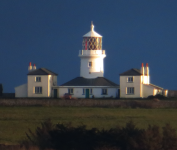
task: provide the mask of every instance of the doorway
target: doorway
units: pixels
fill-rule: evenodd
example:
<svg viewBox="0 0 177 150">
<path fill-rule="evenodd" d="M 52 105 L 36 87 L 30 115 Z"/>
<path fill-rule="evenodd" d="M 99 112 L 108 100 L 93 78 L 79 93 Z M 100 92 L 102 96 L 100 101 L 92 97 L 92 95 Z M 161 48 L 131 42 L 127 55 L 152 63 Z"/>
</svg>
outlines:
<svg viewBox="0 0 177 150">
<path fill-rule="evenodd" d="M 86 89 L 85 98 L 89 98 L 89 89 Z"/>
<path fill-rule="evenodd" d="M 54 89 L 54 98 L 57 98 L 57 89 Z"/>
</svg>

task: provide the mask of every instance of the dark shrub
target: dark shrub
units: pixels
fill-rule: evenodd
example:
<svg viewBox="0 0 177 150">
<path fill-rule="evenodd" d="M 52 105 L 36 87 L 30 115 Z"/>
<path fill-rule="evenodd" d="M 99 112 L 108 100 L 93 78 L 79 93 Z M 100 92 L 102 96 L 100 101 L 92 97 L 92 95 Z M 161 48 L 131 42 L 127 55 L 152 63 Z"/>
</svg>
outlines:
<svg viewBox="0 0 177 150">
<path fill-rule="evenodd" d="M 147 99 L 156 99 L 154 98 L 159 99 L 166 99 L 166 97 L 160 94 L 158 94 L 154 96 L 152 95 L 148 96 Z"/>
<path fill-rule="evenodd" d="M 2 96 L 3 92 L 3 86 L 4 85 L 0 84 L 0 96 Z"/>
<path fill-rule="evenodd" d="M 177 148 L 177 137 L 175 129 L 172 129 L 170 125 L 168 124 L 167 123 L 165 127 L 163 127 L 163 133 L 162 144 L 163 150 L 176 150 Z"/>
<path fill-rule="evenodd" d="M 33 133 L 30 129 L 28 135 L 27 133 L 28 140 L 22 143 L 28 145 L 34 145 L 39 146 L 40 149 L 44 149 L 49 148 L 57 150 L 115 150 L 176 150 L 177 144 L 177 136 L 175 130 L 171 128 L 168 124 L 163 128 L 162 134 L 159 127 L 154 125 L 153 126 L 149 125 L 149 126 L 146 130 L 137 128 L 132 121 L 128 122 L 125 127 L 112 128 L 109 130 L 99 130 L 95 128 L 90 129 L 86 129 L 86 125 L 82 125 L 77 127 L 73 127 L 71 123 L 65 124 L 59 124 L 53 125 L 50 120 L 48 120 L 42 123 L 41 122 L 41 127 L 37 127 L 36 131 Z"/>
<path fill-rule="evenodd" d="M 161 144 L 162 138 L 161 136 L 159 127 L 154 125 L 154 126 L 149 125 L 149 127 L 145 130 L 141 136 L 141 138 L 139 140 L 139 148 L 137 149 L 142 150 L 161 150 L 161 146 L 162 148 Z"/>
<path fill-rule="evenodd" d="M 156 94 L 158 95 L 155 95 L 155 98 L 161 99 L 165 99 L 166 97 L 160 94 Z"/>
<path fill-rule="evenodd" d="M 23 143 L 25 143 L 28 147 L 30 144 L 38 146 L 43 149 L 46 148 L 51 148 L 52 146 L 50 132 L 51 131 L 54 129 L 54 125 L 52 123 L 50 119 L 49 119 L 47 120 L 42 123 L 41 122 L 41 127 L 37 127 L 35 131 L 35 133 L 33 133 L 29 128 L 29 133 L 26 133 L 26 135 L 29 141 L 23 141 Z"/>
<path fill-rule="evenodd" d="M 149 95 L 147 98 L 148 99 L 153 99 L 156 98 L 152 95 Z"/>
</svg>

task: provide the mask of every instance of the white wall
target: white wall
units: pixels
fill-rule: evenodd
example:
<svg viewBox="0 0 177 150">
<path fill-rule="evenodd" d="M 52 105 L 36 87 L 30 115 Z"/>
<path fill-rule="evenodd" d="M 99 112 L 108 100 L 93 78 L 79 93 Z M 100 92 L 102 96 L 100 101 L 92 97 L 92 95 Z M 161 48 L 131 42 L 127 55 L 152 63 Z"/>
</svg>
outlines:
<svg viewBox="0 0 177 150">
<path fill-rule="evenodd" d="M 151 95 L 156 95 L 156 93 L 154 87 L 147 85 L 143 85 L 143 98 L 146 98 Z"/>
<path fill-rule="evenodd" d="M 159 90 L 150 85 L 149 85 L 148 81 L 149 83 L 149 76 L 144 76 L 144 79 L 143 76 L 143 75 L 141 76 L 133 76 L 133 81 L 134 82 L 127 82 L 127 78 L 132 76 L 120 76 L 120 98 L 145 98 L 151 95 L 155 95 L 162 92 L 162 90 Z M 126 94 L 126 88 L 129 87 L 134 87 L 134 94 L 128 95 L 130 94 Z M 143 83 L 143 79 L 147 82 L 144 82 L 148 84 L 144 84 Z"/>
<path fill-rule="evenodd" d="M 103 61 L 106 56 L 104 50 L 104 54 L 102 53 L 103 51 L 101 50 L 82 50 L 82 54 L 79 55 L 80 59 L 81 57 L 80 68 L 80 75 L 81 77 L 90 78 L 103 77 L 104 71 L 104 63 Z M 92 67 L 89 67 L 89 62 L 92 62 Z"/>
<path fill-rule="evenodd" d="M 16 98 L 21 97 L 27 97 L 27 84 L 22 84 L 24 85 L 21 85 L 17 87 L 15 87 L 15 97 L 18 97 Z"/>
<path fill-rule="evenodd" d="M 144 84 L 150 84 L 150 76 L 144 75 L 145 76 L 141 76 L 143 77 L 142 80 Z"/>
<path fill-rule="evenodd" d="M 79 98 L 85 98 L 85 93 L 83 96 L 83 89 L 92 89 L 92 95 L 90 95 L 90 98 L 92 98 L 93 94 L 95 98 L 100 98 L 113 97 L 115 98 L 116 97 L 118 93 L 118 89 L 120 88 L 116 87 L 114 88 L 108 87 L 84 87 L 86 86 L 80 87 L 67 87 L 61 86 L 59 87 L 55 87 L 58 88 L 58 94 L 60 98 L 63 97 L 64 94 L 67 93 L 68 93 L 68 88 L 73 88 L 73 93 L 72 97 Z M 102 88 L 106 88 L 107 90 L 107 95 L 102 95 Z"/>
<path fill-rule="evenodd" d="M 99 77 L 103 77 L 103 59 L 97 58 L 89 58 L 83 57 L 85 58 L 81 58 L 80 74 L 81 77 L 90 78 L 95 78 L 99 76 Z M 88 66 L 89 62 L 92 62 L 92 67 L 90 67 Z"/>
<path fill-rule="evenodd" d="M 28 97 L 49 97 L 51 96 L 50 93 L 51 92 L 49 86 L 50 88 L 49 81 L 51 80 L 48 80 L 52 77 L 48 78 L 50 77 L 47 75 L 28 75 Z M 42 87 L 42 94 L 35 94 L 34 89 L 36 86 Z M 37 82 L 35 81 L 35 77 L 41 77 L 41 82 Z"/>
<path fill-rule="evenodd" d="M 120 76 L 120 98 L 140 98 L 141 96 L 141 85 L 140 87 L 141 83 L 140 85 L 141 81 L 141 76 Z M 126 88 L 129 87 L 134 87 L 134 93 L 135 94 L 131 95 L 126 94 Z M 127 82 L 127 78 L 129 77 L 133 77 L 133 82 Z"/>
<path fill-rule="evenodd" d="M 57 76 L 56 75 L 52 75 L 53 86 L 57 86 Z"/>
</svg>

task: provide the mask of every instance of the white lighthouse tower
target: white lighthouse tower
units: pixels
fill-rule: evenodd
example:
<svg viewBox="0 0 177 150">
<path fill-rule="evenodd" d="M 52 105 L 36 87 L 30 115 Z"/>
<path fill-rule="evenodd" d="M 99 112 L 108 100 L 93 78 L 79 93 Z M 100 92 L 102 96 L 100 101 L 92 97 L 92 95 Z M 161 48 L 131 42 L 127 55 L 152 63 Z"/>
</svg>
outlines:
<svg viewBox="0 0 177 150">
<path fill-rule="evenodd" d="M 80 77 L 88 78 L 92 78 L 103 77 L 104 75 L 104 64 L 103 60 L 106 56 L 105 54 L 105 50 L 102 50 L 102 36 L 97 33 L 94 30 L 94 26 L 92 22 L 91 25 L 91 31 L 84 35 L 83 37 L 82 50 L 79 51 L 79 57 L 81 58 L 80 71 Z"/>
</svg>

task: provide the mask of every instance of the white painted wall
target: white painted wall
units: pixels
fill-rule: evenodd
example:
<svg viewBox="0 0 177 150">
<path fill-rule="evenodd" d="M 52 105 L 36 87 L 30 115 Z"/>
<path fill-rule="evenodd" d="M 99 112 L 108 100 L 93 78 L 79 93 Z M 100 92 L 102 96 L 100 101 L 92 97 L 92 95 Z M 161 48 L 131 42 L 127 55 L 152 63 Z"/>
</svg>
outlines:
<svg viewBox="0 0 177 150">
<path fill-rule="evenodd" d="M 27 84 L 22 84 L 24 85 L 21 85 L 17 87 L 15 87 L 15 96 L 16 98 L 21 97 L 27 97 Z"/>
<path fill-rule="evenodd" d="M 57 76 L 53 75 L 28 75 L 28 97 L 51 97 L 53 92 L 52 89 L 52 87 L 57 85 Z M 42 94 L 35 94 L 34 90 L 36 86 L 41 86 L 42 88 Z M 36 82 L 35 79 L 37 77 L 41 77 L 41 82 Z"/>
<path fill-rule="evenodd" d="M 115 98 L 118 94 L 118 89 L 120 88 L 116 87 L 90 87 L 92 86 L 86 87 L 87 86 L 79 87 L 72 87 L 58 86 L 60 87 L 56 87 L 54 88 L 58 88 L 58 94 L 60 98 L 63 97 L 64 94 L 67 93 L 68 93 L 68 88 L 73 88 L 73 93 L 72 97 L 79 98 L 85 98 L 85 94 L 83 94 L 83 89 L 92 89 L 92 95 L 91 93 L 90 98 L 92 98 L 93 94 L 95 98 L 102 98 L 111 97 Z M 102 95 L 102 88 L 107 88 L 107 95 Z"/>
<path fill-rule="evenodd" d="M 145 75 L 141 77 L 143 77 L 142 80 L 143 78 L 142 83 L 145 84 L 149 85 L 150 83 L 150 76 Z"/>
<path fill-rule="evenodd" d="M 140 85 L 141 81 L 141 76 L 120 76 L 120 98 L 139 98 L 141 97 L 140 92 L 142 90 L 141 87 L 141 83 Z M 131 95 L 126 94 L 126 88 L 129 87 L 134 87 L 134 93 L 135 94 Z M 127 78 L 129 77 L 133 77 L 133 82 L 127 82 Z"/>
<path fill-rule="evenodd" d="M 27 79 L 28 83 L 28 97 L 50 97 L 51 95 L 50 87 L 51 87 L 50 81 L 51 75 L 28 75 Z M 35 90 L 34 92 L 36 86 L 42 87 L 42 94 L 35 94 Z M 35 81 L 35 77 L 41 77 L 41 82 L 37 82 Z"/>
<path fill-rule="evenodd" d="M 157 89 L 154 87 L 150 85 L 149 84 L 150 77 L 149 76 L 145 76 L 141 75 L 142 76 L 133 76 L 133 81 L 134 82 L 127 82 L 127 78 L 132 76 L 120 76 L 120 98 L 145 98 L 151 95 L 154 95 L 162 93 L 162 90 Z M 134 87 L 134 92 L 133 96 L 132 94 L 130 95 L 126 94 L 126 88 L 128 87 Z M 143 84 L 144 83 L 146 84 Z"/>
<path fill-rule="evenodd" d="M 57 86 L 57 76 L 53 75 L 52 74 L 52 78 L 53 86 Z"/>
<path fill-rule="evenodd" d="M 155 91 L 154 87 L 147 85 L 144 84 L 143 87 L 143 98 L 146 98 L 151 95 L 156 95 L 156 89 Z"/>
<path fill-rule="evenodd" d="M 81 58 L 80 69 L 80 76 L 86 78 L 90 78 L 103 77 L 104 71 L 104 63 L 103 61 L 106 56 L 105 53 L 105 51 L 101 50 L 82 50 L 81 52 L 80 50 L 79 57 Z M 90 68 L 89 66 L 89 62 L 92 62 L 92 66 Z"/>
</svg>

